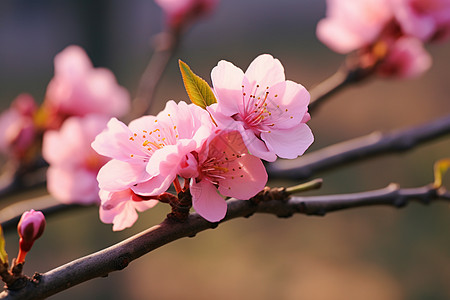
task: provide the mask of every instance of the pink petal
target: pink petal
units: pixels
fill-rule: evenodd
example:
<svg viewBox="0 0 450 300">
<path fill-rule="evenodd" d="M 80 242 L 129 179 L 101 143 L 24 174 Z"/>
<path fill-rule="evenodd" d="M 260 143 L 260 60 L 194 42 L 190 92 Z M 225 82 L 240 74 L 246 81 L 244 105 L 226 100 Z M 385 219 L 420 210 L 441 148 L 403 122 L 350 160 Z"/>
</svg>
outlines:
<svg viewBox="0 0 450 300">
<path fill-rule="evenodd" d="M 157 175 L 145 181 L 140 182 L 130 187 L 137 194 L 144 196 L 153 196 L 158 195 L 164 192 L 168 189 L 176 176 L 175 171 L 173 174 Z"/>
<path fill-rule="evenodd" d="M 50 194 L 63 203 L 68 204 L 72 204 L 74 203 L 87 205 L 92 204 L 98 204 L 100 201 L 98 194 L 99 189 L 95 173 L 80 168 L 74 169 L 63 167 L 57 167 L 49 166 L 47 173 L 47 187 Z"/>
<path fill-rule="evenodd" d="M 396 41 L 390 52 L 379 68 L 379 72 L 381 75 L 390 77 L 395 76 L 401 78 L 410 78 L 419 76 L 430 68 L 432 61 L 432 59 L 428 52 L 423 47 L 423 43 L 414 38 L 404 37 Z"/>
<path fill-rule="evenodd" d="M 219 105 L 219 111 L 224 115 L 231 116 L 239 112 L 237 100 L 242 98 L 242 87 L 244 75 L 243 71 L 239 68 L 235 66 L 231 63 L 227 61 L 221 60 L 216 67 L 214 67 L 211 73 L 211 77 L 214 89 Z"/>
<path fill-rule="evenodd" d="M 204 180 L 197 183 L 192 179 L 190 190 L 192 196 L 193 206 L 197 213 L 204 218 L 210 222 L 217 222 L 221 220 L 225 217 L 227 209 L 227 205 L 225 200 L 219 195 L 217 190 L 215 186 L 208 181 Z"/>
<path fill-rule="evenodd" d="M 282 158 L 292 159 L 298 156 L 303 154 L 306 150 L 312 143 L 314 139 L 311 130 L 306 124 L 302 123 L 297 126 L 290 129 L 279 130 L 275 130 L 270 132 L 262 132 L 261 137 L 265 142 L 269 150 L 274 152 L 277 155 Z"/>
<path fill-rule="evenodd" d="M 109 191 L 118 191 L 123 190 L 137 183 L 148 180 L 151 176 L 145 172 L 145 164 L 141 164 L 129 163 L 114 159 L 106 163 L 100 170 L 97 176 L 100 188 Z"/>
<path fill-rule="evenodd" d="M 226 179 L 219 181 L 219 191 L 222 195 L 227 196 L 234 197 L 239 199 L 246 200 L 254 196 L 265 187 L 268 178 L 266 170 L 263 164 L 259 158 L 248 154 L 244 154 L 240 158 L 235 160 L 227 165 L 228 172 L 226 178 Z"/>
<path fill-rule="evenodd" d="M 159 202 L 154 200 L 137 202 L 131 200 L 132 193 L 129 189 L 118 192 L 109 192 L 100 190 L 100 197 L 102 200 L 102 204 L 100 207 L 100 219 L 105 223 L 113 223 L 113 231 L 119 231 L 132 226 L 136 221 L 138 217 L 136 210 L 141 211 L 154 207 Z"/>
<path fill-rule="evenodd" d="M 105 130 L 97 136 L 91 145 L 94 150 L 100 154 L 109 157 L 121 160 L 126 161 L 132 160 L 131 154 L 138 155 L 140 152 L 132 142 L 131 144 L 129 139 L 133 136 L 132 131 L 124 124 L 115 118 L 111 118 L 107 125 L 107 129 Z"/>
<path fill-rule="evenodd" d="M 271 127 L 274 129 L 284 129 L 292 127 L 302 122 L 304 116 L 307 111 L 310 98 L 309 92 L 301 85 L 291 81 L 287 81 L 277 84 L 268 90 L 267 107 L 271 114 L 269 117 L 274 126 Z"/>
<path fill-rule="evenodd" d="M 249 66 L 245 73 L 245 77 L 249 80 L 250 85 L 259 85 L 263 89 L 274 85 L 285 80 L 284 68 L 278 59 L 273 58 L 270 54 L 262 54 L 253 60 Z"/>
</svg>

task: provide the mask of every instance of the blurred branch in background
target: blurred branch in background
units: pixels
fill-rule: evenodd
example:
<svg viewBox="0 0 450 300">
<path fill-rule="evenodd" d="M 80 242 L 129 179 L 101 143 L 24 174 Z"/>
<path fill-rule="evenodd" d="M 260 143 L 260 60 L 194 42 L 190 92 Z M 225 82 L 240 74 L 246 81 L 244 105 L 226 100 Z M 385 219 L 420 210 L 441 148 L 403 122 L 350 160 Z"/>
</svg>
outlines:
<svg viewBox="0 0 450 300">
<path fill-rule="evenodd" d="M 428 123 L 407 129 L 399 130 L 384 134 L 377 132 L 361 137 L 330 146 L 305 155 L 294 161 L 287 161 L 279 160 L 273 163 L 267 165 L 267 171 L 272 178 L 277 178 L 306 179 L 318 172 L 337 167 L 347 163 L 369 158 L 375 156 L 393 152 L 401 152 L 409 150 L 421 144 L 437 138 L 441 137 L 450 133 L 450 115 L 441 118 Z"/>
<path fill-rule="evenodd" d="M 153 43 L 155 44 L 153 53 L 145 70 L 140 79 L 136 94 L 136 96 L 133 101 L 131 110 L 126 119 L 126 123 L 145 114 L 149 114 L 153 103 L 153 98 L 158 84 L 170 60 L 178 47 L 180 40 L 180 33 L 169 31 L 167 32 L 163 32 L 154 37 Z"/>
</svg>

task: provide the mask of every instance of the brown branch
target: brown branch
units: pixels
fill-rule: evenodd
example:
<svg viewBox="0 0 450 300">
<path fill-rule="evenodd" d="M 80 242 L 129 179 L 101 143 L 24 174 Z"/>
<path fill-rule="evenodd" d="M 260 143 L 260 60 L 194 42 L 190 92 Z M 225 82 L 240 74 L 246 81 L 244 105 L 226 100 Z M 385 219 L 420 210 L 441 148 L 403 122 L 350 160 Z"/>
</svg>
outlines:
<svg viewBox="0 0 450 300">
<path fill-rule="evenodd" d="M 280 160 L 267 165 L 267 170 L 271 178 L 289 178 L 299 180 L 308 178 L 317 172 L 327 170 L 349 163 L 388 153 L 401 152 L 411 149 L 421 144 L 441 137 L 450 133 L 450 114 L 444 117 L 422 125 L 402 130 L 398 130 L 384 134 L 377 132 L 361 137 L 330 146 L 314 152 L 309 153 L 295 160 L 284 161 Z"/>
<path fill-rule="evenodd" d="M 132 109 L 125 121 L 128 122 L 145 114 L 150 111 L 156 89 L 167 66 L 170 60 L 173 56 L 179 44 L 180 37 L 179 33 L 167 32 L 163 32 L 156 36 L 155 41 L 156 45 L 152 56 L 140 79 L 136 95 L 132 103 Z"/>
<path fill-rule="evenodd" d="M 42 299 L 81 283 L 94 278 L 107 276 L 111 272 L 121 270 L 134 260 L 153 250 L 183 237 L 194 237 L 198 232 L 217 227 L 219 223 L 211 223 L 194 213 L 189 215 L 186 221 L 182 223 L 167 219 L 160 224 L 117 244 L 103 250 L 78 259 L 43 274 L 37 274 L 27 282 L 26 286 L 19 290 L 5 290 L 0 295 L 0 299 Z M 307 197 L 288 197 L 284 190 L 274 189 L 273 194 L 281 198 L 272 199 L 265 189 L 255 201 L 228 199 L 228 210 L 225 218 L 221 223 L 239 217 L 247 217 L 257 212 L 273 214 L 280 217 L 289 217 L 296 213 L 322 216 L 329 212 L 357 207 L 377 205 L 388 205 L 396 207 L 402 207 L 410 201 L 414 200 L 427 204 L 434 200 L 443 200 L 450 201 L 448 193 L 441 189 L 437 189 L 430 185 L 417 188 L 401 189 L 394 183 L 385 188 L 367 192 L 350 194 Z"/>
<path fill-rule="evenodd" d="M 1 226 L 5 232 L 15 229 L 19 221 L 22 214 L 26 211 L 32 209 L 42 211 L 45 216 L 48 217 L 54 214 L 81 208 L 88 207 L 83 205 L 73 204 L 68 205 L 62 204 L 56 200 L 51 196 L 47 195 L 18 202 L 12 204 L 1 209 L 0 212 L 0 222 Z"/>
<path fill-rule="evenodd" d="M 367 66 L 361 66 L 362 62 L 359 56 L 355 54 L 351 55 L 348 55 L 343 65 L 331 76 L 309 90 L 311 97 L 309 107 L 308 105 L 309 111 L 312 114 L 328 99 L 337 92 L 343 89 L 343 88 L 352 84 L 360 82 L 370 77 L 374 72 L 377 65 L 375 64 Z"/>
</svg>

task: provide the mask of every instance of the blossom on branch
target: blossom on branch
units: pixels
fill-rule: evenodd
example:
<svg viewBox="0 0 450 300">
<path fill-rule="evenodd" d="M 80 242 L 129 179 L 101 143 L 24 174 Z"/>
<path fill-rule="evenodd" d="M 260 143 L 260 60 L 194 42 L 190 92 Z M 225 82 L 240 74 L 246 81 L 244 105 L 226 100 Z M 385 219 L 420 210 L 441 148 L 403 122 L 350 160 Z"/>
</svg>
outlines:
<svg viewBox="0 0 450 300">
<path fill-rule="evenodd" d="M 30 150 L 33 150 L 32 145 L 35 141 L 37 130 L 33 119 L 37 109 L 37 106 L 32 96 L 28 94 L 21 94 L 14 100 L 9 109 L 3 112 L 0 116 L 0 152 L 19 159 L 25 158 Z"/>
<path fill-rule="evenodd" d="M 45 97 L 44 106 L 45 111 L 44 117 L 47 124 L 43 125 L 48 128 L 58 128 L 64 119 L 70 116 L 82 116 L 93 113 L 105 115 L 109 117 L 116 116 L 123 116 L 129 109 L 129 95 L 127 91 L 124 87 L 119 86 L 113 73 L 109 70 L 105 68 L 94 68 L 89 58 L 83 49 L 77 46 L 69 46 L 55 56 L 54 62 L 55 66 L 55 75 L 48 85 Z"/>
<path fill-rule="evenodd" d="M 219 0 L 155 0 L 156 3 L 162 8 L 166 15 L 168 25 L 172 30 L 179 31 L 185 26 L 199 18 L 207 14 L 213 10 L 218 4 Z"/>
<path fill-rule="evenodd" d="M 320 40 L 333 50 L 343 54 L 362 48 L 371 44 L 376 40 L 386 25 L 393 18 L 393 13 L 390 7 L 389 0 L 327 0 L 327 7 L 326 18 L 320 21 L 317 26 L 317 35 Z"/>
<path fill-rule="evenodd" d="M 424 41 L 442 40 L 450 36 L 450 0 L 392 0 L 394 5 L 394 10 L 395 16 L 405 34 L 416 37 Z"/>
<path fill-rule="evenodd" d="M 279 60 L 274 58 L 270 55 L 266 54 L 257 57 L 250 65 L 244 74 L 241 69 L 226 61 L 221 60 L 211 73 L 214 91 L 217 97 L 217 104 L 213 104 L 209 108 L 214 118 L 221 128 L 225 128 L 229 130 L 238 130 L 241 134 L 246 145 L 251 154 L 268 161 L 274 161 L 277 156 L 291 159 L 303 154 L 313 141 L 313 135 L 306 123 L 310 118 L 308 111 L 310 96 L 307 90 L 300 84 L 285 79 L 284 69 Z"/>
<path fill-rule="evenodd" d="M 44 133 L 42 154 L 44 158 L 50 165 L 47 172 L 47 188 L 50 194 L 63 203 L 94 204 L 98 204 L 100 200 L 98 196 L 99 189 L 96 178 L 99 170 L 109 159 L 96 153 L 90 146 L 95 137 L 106 128 L 108 118 L 101 115 L 89 115 L 84 117 L 72 117 L 66 120 L 59 130 L 49 130 Z"/>
<path fill-rule="evenodd" d="M 194 177 L 190 185 L 190 189 L 194 209 L 203 217 L 210 222 L 217 222 L 224 218 L 227 210 L 227 204 L 222 196 L 235 197 L 239 199 L 246 200 L 254 196 L 263 189 L 267 181 L 267 174 L 261 159 L 249 154 L 241 135 L 238 131 L 225 131 L 217 129 L 199 151 L 189 154 L 189 162 L 185 164 L 185 169 L 180 172 L 181 176 L 186 177 Z"/>
<path fill-rule="evenodd" d="M 418 39 L 410 37 L 402 37 L 395 42 L 389 54 L 380 65 L 377 72 L 382 76 L 389 77 L 394 76 L 400 78 L 409 78 L 417 76 L 428 70 L 431 65 L 432 61 L 431 57 L 427 51 L 423 48 L 423 44 Z"/>
<path fill-rule="evenodd" d="M 133 121 L 127 126 L 114 118 L 109 121 L 107 129 L 97 136 L 91 146 L 100 154 L 112 158 L 100 171 L 97 178 L 101 189 L 112 192 L 121 191 L 131 188 L 137 194 L 148 196 L 158 195 L 166 191 L 175 178 L 181 163 L 187 153 L 197 150 L 208 137 L 213 127 L 209 114 L 204 110 L 192 104 L 188 105 L 184 101 L 177 104 L 173 101 L 168 101 L 165 109 L 156 116 L 145 116 Z"/>
</svg>

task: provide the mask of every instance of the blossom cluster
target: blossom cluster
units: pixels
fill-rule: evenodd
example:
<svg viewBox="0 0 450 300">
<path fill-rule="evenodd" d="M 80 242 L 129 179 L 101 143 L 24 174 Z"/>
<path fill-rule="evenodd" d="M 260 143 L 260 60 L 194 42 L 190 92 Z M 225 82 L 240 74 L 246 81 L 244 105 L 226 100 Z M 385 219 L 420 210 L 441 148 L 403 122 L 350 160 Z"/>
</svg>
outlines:
<svg viewBox="0 0 450 300">
<path fill-rule="evenodd" d="M 327 16 L 317 24 L 317 37 L 333 50 L 340 53 L 348 53 L 358 49 L 358 55 L 370 65 L 378 64 L 377 71 L 381 76 L 412 77 L 420 75 L 431 66 L 431 57 L 423 47 L 423 43 L 446 40 L 450 35 L 450 0 L 327 0 Z"/>
<path fill-rule="evenodd" d="M 306 122 L 310 119 L 307 109 L 309 102 L 309 93 L 302 85 L 286 80 L 282 64 L 270 55 L 265 54 L 257 57 L 250 65 L 245 73 L 230 62 L 221 61 L 212 71 L 213 90 L 218 102 L 204 108 L 183 102 L 168 101 L 164 110 L 155 116 L 144 116 L 132 121 L 128 126 L 113 117 L 109 122 L 106 129 L 95 138 L 92 146 L 99 154 L 112 158 L 100 170 L 98 174 L 101 201 L 100 214 L 102 221 L 114 224 L 113 230 L 120 230 L 132 225 L 137 220 L 137 212 L 154 206 L 158 201 L 158 196 L 166 191 L 173 183 L 177 192 L 190 189 L 193 208 L 208 221 L 217 222 L 225 217 L 227 207 L 224 197 L 234 197 L 245 200 L 254 196 L 263 189 L 267 181 L 267 174 L 261 159 L 272 161 L 277 157 L 294 158 L 304 153 L 313 141 L 313 136 Z M 179 178 L 184 178 L 184 189 L 179 182 Z"/>
<path fill-rule="evenodd" d="M 102 131 L 111 117 L 124 115 L 129 109 L 130 104 L 129 95 L 126 89 L 118 85 L 114 75 L 109 69 L 94 67 L 83 49 L 77 46 L 69 46 L 56 55 L 54 60 L 55 68 L 54 76 L 48 84 L 42 105 L 39 108 L 31 95 L 21 94 L 15 99 L 10 108 L 0 116 L 0 125 L 2 129 L 0 136 L 0 151 L 23 164 L 32 159 L 39 152 L 42 139 L 42 155 L 49 164 L 47 175 L 47 188 L 52 195 L 63 203 L 77 203 L 88 204 L 100 202 L 98 195 L 99 190 L 96 178 L 98 171 L 108 159 L 97 154 L 90 146 L 96 135 Z"/>
</svg>

